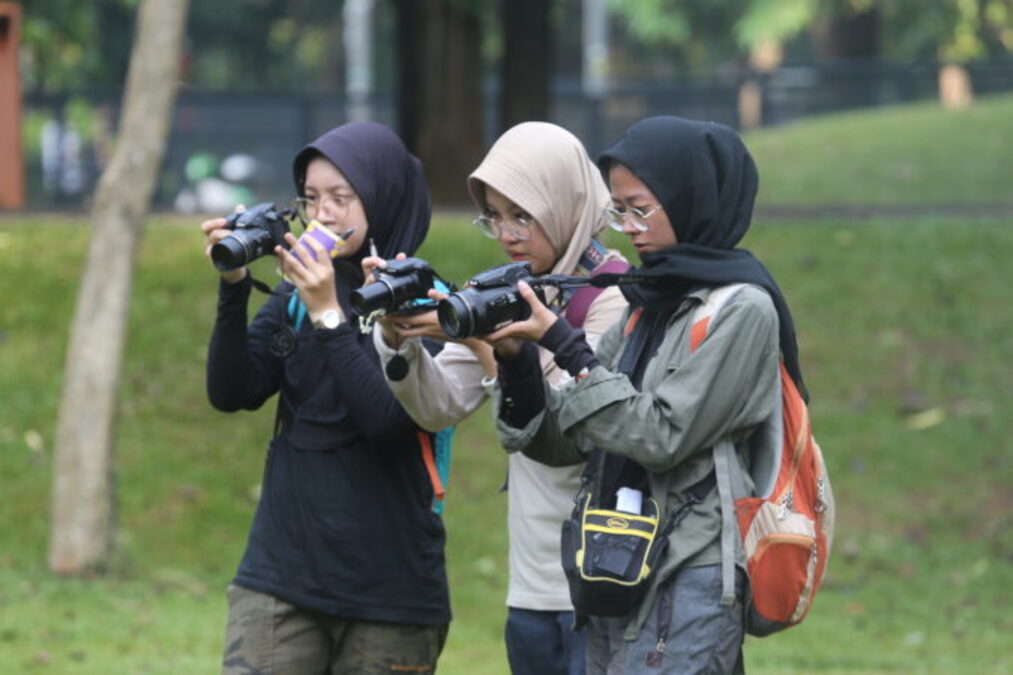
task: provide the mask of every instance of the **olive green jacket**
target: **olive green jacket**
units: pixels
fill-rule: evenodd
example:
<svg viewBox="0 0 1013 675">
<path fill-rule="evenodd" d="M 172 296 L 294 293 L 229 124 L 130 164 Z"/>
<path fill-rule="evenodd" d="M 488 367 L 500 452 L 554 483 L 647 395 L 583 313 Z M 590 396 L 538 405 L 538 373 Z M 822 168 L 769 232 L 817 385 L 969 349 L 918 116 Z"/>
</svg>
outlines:
<svg viewBox="0 0 1013 675">
<path fill-rule="evenodd" d="M 627 341 L 623 334 L 626 318 L 603 335 L 596 351 L 600 365 L 559 391 L 546 384 L 546 408 L 520 430 L 497 420 L 501 443 L 510 451 L 519 451 L 549 465 L 565 465 L 584 461 L 595 447 L 633 459 L 649 471 L 651 492 L 664 514 L 670 514 L 688 499 L 685 490 L 708 476 L 714 468 L 714 447 L 727 440 L 734 445 L 730 485 L 733 498 L 753 494 L 750 463 L 762 444 L 768 451 L 778 443 L 780 406 L 778 318 L 769 295 L 757 286 L 742 285 L 711 320 L 706 339 L 690 354 L 689 337 L 695 309 L 710 298 L 710 288 L 691 292 L 669 321 L 663 341 L 645 369 L 640 392 L 635 389 L 626 375 L 614 372 Z M 635 639 L 654 602 L 658 586 L 683 565 L 696 566 L 721 563 L 722 514 L 718 490 L 712 490 L 706 498 L 689 508 L 689 513 L 669 535 L 669 547 L 640 606 L 627 627 L 626 639 Z M 735 563 L 743 564 L 740 539 L 735 537 Z"/>
</svg>

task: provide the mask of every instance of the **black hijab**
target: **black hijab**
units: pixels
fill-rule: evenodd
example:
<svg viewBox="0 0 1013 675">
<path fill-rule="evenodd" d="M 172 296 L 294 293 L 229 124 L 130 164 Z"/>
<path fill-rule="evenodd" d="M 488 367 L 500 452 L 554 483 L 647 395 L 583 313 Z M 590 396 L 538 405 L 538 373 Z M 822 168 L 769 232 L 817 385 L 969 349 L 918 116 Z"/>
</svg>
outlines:
<svg viewBox="0 0 1013 675">
<path fill-rule="evenodd" d="M 786 368 L 802 394 L 807 397 L 801 372 L 793 322 L 788 306 L 777 284 L 761 262 L 745 249 L 735 248 L 749 228 L 758 185 L 758 174 L 753 160 L 736 131 L 717 123 L 694 121 L 672 116 L 658 116 L 639 121 L 598 158 L 598 166 L 606 177 L 613 163 L 622 164 L 640 179 L 658 199 L 674 229 L 678 245 L 641 256 L 642 266 L 632 272 L 650 277 L 640 283 L 622 286 L 623 292 L 631 304 L 659 315 L 667 315 L 680 305 L 686 295 L 695 288 L 720 286 L 731 283 L 751 283 L 764 288 L 771 296 L 778 314 L 780 348 Z"/>
<path fill-rule="evenodd" d="M 327 132 L 303 148 L 296 156 L 293 163 L 293 173 L 297 194 L 304 195 L 307 166 L 314 157 L 322 156 L 332 162 L 351 184 L 364 208 L 369 227 L 368 237 L 374 240 L 380 256 L 390 259 L 400 252 L 412 255 L 424 240 L 430 224 L 431 204 L 427 183 L 419 160 L 410 153 L 396 134 L 379 123 L 364 121 L 346 123 Z M 336 259 L 335 265 L 339 272 L 362 281 L 360 262 L 369 250 L 364 247 L 351 257 Z"/>
</svg>

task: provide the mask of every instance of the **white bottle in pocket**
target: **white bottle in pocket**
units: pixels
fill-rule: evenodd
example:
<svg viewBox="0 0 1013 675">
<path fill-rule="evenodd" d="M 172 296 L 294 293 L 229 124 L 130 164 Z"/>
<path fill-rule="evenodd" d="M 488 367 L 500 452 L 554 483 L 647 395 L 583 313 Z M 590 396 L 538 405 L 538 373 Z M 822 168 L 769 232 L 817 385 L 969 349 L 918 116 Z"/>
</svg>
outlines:
<svg viewBox="0 0 1013 675">
<path fill-rule="evenodd" d="M 636 489 L 625 487 L 620 487 L 617 491 L 616 495 L 617 499 L 616 504 L 616 510 L 636 515 L 642 514 L 642 505 L 643 495 L 641 491 Z"/>
</svg>

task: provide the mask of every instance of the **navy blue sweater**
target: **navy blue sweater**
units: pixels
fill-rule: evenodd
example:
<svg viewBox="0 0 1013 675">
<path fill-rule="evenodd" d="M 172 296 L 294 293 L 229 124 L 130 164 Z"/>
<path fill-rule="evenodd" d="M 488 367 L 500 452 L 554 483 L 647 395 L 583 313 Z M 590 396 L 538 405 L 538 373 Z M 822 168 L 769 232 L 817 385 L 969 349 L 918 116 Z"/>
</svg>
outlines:
<svg viewBox="0 0 1013 675">
<path fill-rule="evenodd" d="M 280 389 L 284 408 L 282 430 L 269 446 L 259 504 L 235 581 L 240 586 L 273 595 L 292 604 L 342 618 L 421 624 L 441 624 L 451 620 L 443 551 L 445 536 L 441 518 L 432 512 L 433 490 L 423 463 L 417 427 L 388 390 L 369 336 L 346 322 L 334 330 L 314 330 L 307 319 L 300 328 L 295 352 L 283 359 L 267 348 L 278 329 L 291 322 L 286 312 L 287 297 L 272 295 L 247 328 L 247 304 L 251 287 L 249 278 L 235 285 L 220 283 L 217 319 L 210 344 L 207 369 L 208 396 L 213 406 L 222 411 L 255 410 Z M 278 290 L 292 290 L 286 282 Z"/>
</svg>

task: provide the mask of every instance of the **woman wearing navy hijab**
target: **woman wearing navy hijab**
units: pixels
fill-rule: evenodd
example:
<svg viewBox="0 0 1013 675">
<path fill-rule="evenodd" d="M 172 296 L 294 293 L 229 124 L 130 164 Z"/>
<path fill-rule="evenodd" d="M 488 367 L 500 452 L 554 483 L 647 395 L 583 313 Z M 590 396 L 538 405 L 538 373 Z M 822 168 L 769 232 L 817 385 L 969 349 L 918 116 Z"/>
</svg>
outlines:
<svg viewBox="0 0 1013 675">
<path fill-rule="evenodd" d="M 210 343 L 207 368 L 208 397 L 215 408 L 227 412 L 258 408 L 279 392 L 278 426 L 269 444 L 259 502 L 241 562 L 229 590 L 229 613 L 222 672 L 433 672 L 451 620 L 444 560 L 444 528 L 432 507 L 434 495 L 424 457 L 429 442 L 387 388 L 369 335 L 362 335 L 348 297 L 363 281 L 360 263 L 372 240 L 383 257 L 415 252 L 428 231 L 431 204 L 421 165 L 390 130 L 374 122 L 354 122 L 332 129 L 298 152 L 292 166 L 299 206 L 308 218 L 348 239 L 334 261 L 313 241 L 314 255 L 275 250 L 285 279 L 247 326 L 251 277 L 246 267 L 221 273 L 217 317 Z M 207 249 L 229 234 L 221 218 L 202 223 Z"/>
<path fill-rule="evenodd" d="M 588 672 L 724 673 L 741 671 L 747 582 L 734 514 L 722 496 L 754 494 L 752 469 L 779 452 L 780 394 L 779 363 L 804 393 L 792 318 L 779 288 L 762 264 L 737 244 L 749 228 L 758 182 L 757 168 L 737 133 L 722 125 L 670 117 L 652 117 L 635 124 L 599 158 L 599 167 L 608 180 L 612 204 L 603 215 L 613 228 L 628 235 L 641 260 L 636 284 L 621 287 L 630 307 L 626 317 L 603 336 L 593 353 L 579 331 L 558 320 L 522 281 L 521 292 L 533 309 L 531 317 L 488 336 L 500 359 L 501 404 L 498 427 L 503 445 L 550 464 L 563 465 L 589 459 L 588 492 L 599 497 L 602 508 L 616 508 L 620 487 L 656 500 L 670 526 L 665 553 L 656 565 L 646 592 L 627 616 L 596 616 L 588 609 Z M 531 340 L 548 349 L 575 380 L 563 391 L 529 385 L 537 373 L 537 355 Z M 694 321 L 700 307 L 719 307 L 705 324 Z"/>
</svg>

